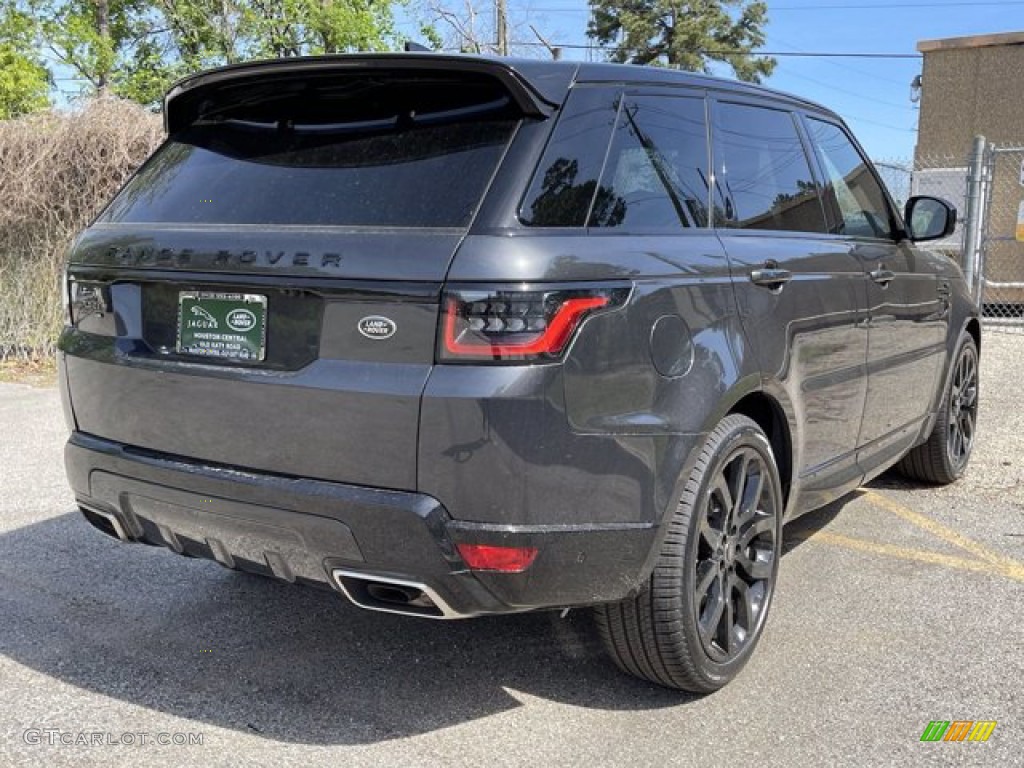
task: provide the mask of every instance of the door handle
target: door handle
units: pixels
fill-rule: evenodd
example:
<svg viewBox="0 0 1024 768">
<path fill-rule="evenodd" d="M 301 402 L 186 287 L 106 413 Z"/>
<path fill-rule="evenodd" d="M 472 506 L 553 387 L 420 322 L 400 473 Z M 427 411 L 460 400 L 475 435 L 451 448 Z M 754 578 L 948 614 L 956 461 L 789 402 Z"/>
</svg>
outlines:
<svg viewBox="0 0 1024 768">
<path fill-rule="evenodd" d="M 884 288 L 888 287 L 889 283 L 895 278 L 895 273 L 887 269 L 883 265 L 869 273 L 869 277 L 877 284 Z"/>
<path fill-rule="evenodd" d="M 792 272 L 787 270 L 767 265 L 763 268 L 754 270 L 750 272 L 750 280 L 756 285 L 776 290 L 781 290 L 781 288 L 793 278 Z"/>
</svg>

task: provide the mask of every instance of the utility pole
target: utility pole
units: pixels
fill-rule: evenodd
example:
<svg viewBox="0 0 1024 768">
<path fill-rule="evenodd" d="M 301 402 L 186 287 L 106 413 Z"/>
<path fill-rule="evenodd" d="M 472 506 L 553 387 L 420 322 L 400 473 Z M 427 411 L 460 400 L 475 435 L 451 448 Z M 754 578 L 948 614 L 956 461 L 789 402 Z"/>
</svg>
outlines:
<svg viewBox="0 0 1024 768">
<path fill-rule="evenodd" d="M 562 48 L 551 44 L 548 40 L 544 38 L 538 30 L 531 23 L 530 28 L 541 43 L 549 52 L 554 60 L 561 60 Z"/>
<path fill-rule="evenodd" d="M 496 0 L 496 6 L 495 10 L 496 20 L 495 24 L 497 40 L 497 51 L 500 56 L 509 56 L 509 50 L 507 8 L 507 0 Z"/>
</svg>

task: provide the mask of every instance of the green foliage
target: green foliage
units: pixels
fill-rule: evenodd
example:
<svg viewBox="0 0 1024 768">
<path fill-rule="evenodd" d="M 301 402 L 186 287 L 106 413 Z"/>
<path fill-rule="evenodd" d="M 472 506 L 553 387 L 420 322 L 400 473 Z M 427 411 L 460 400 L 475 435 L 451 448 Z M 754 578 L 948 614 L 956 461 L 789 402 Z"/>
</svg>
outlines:
<svg viewBox="0 0 1024 768">
<path fill-rule="evenodd" d="M 86 93 L 108 92 L 148 105 L 156 105 L 169 85 L 178 77 L 210 67 L 256 59 L 355 51 L 385 50 L 397 45 L 392 8 L 405 0 L 5 0 L 22 5 L 38 22 L 38 39 L 64 65 L 71 68 L 85 84 Z"/>
<path fill-rule="evenodd" d="M 49 75 L 45 68 L 21 54 L 14 47 L 0 42 L 0 120 L 8 119 L 39 110 L 49 107 Z"/>
<path fill-rule="evenodd" d="M 133 31 L 132 4 L 121 0 L 49 0 L 31 0 L 33 10 L 39 20 L 42 37 L 46 44 L 63 62 L 76 70 L 77 74 L 89 81 L 95 90 L 108 87 L 117 62 L 118 49 Z"/>
<path fill-rule="evenodd" d="M 50 75 L 36 54 L 34 45 L 35 27 L 33 19 L 12 3 L 4 2 L 0 4 L 0 119 L 8 119 L 46 108 L 49 104 Z"/>
<path fill-rule="evenodd" d="M 767 3 L 761 0 L 597 0 L 589 0 L 594 13 L 588 27 L 587 35 L 609 50 L 609 59 L 618 62 L 659 65 L 707 73 L 710 61 L 721 61 L 729 64 L 739 79 L 756 83 L 772 73 L 776 62 L 772 58 L 748 55 L 750 51 L 765 43 L 763 28 L 767 20 Z"/>
</svg>

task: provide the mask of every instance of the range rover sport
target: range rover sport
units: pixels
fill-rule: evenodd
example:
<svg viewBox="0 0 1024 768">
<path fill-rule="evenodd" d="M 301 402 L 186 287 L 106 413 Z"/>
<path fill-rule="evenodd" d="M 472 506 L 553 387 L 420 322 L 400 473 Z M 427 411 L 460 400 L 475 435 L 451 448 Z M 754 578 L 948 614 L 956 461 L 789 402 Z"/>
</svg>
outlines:
<svg viewBox="0 0 1024 768">
<path fill-rule="evenodd" d="M 362 608 L 440 619 L 565 607 L 591 607 L 611 657 L 625 671 L 668 687 L 711 692 L 737 675 L 758 642 L 776 585 L 784 522 L 841 496 L 895 464 L 928 483 L 952 483 L 965 469 L 973 446 L 978 402 L 979 322 L 956 264 L 917 245 L 950 234 L 957 214 L 942 200 L 916 196 L 899 212 L 843 121 L 822 106 L 760 87 L 659 68 L 418 54 L 381 54 L 294 59 L 229 66 L 175 84 L 164 102 L 167 139 L 72 246 L 67 271 L 68 316 L 59 351 L 61 394 L 71 435 L 66 447 L 67 475 L 86 520 L 107 534 L 297 583 L 329 586 Z"/>
</svg>

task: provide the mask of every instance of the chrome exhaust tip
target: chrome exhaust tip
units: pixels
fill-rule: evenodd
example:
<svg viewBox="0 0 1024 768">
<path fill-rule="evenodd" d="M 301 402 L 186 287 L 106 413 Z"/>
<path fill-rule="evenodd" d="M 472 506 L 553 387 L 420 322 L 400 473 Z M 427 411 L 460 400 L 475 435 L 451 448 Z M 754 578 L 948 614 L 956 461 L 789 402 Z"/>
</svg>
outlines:
<svg viewBox="0 0 1024 768">
<path fill-rule="evenodd" d="M 125 542 L 130 542 L 134 539 L 129 536 L 125 527 L 118 515 L 96 507 L 79 503 L 79 509 L 88 522 L 103 533 Z"/>
<path fill-rule="evenodd" d="M 349 601 L 361 608 L 382 612 L 436 619 L 451 619 L 462 617 L 442 600 L 434 590 L 422 583 L 338 569 L 334 569 L 331 574 L 336 584 Z"/>
</svg>

